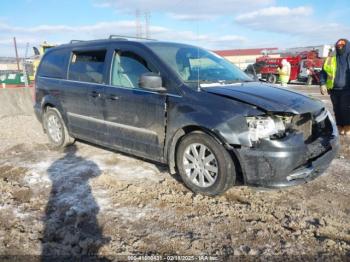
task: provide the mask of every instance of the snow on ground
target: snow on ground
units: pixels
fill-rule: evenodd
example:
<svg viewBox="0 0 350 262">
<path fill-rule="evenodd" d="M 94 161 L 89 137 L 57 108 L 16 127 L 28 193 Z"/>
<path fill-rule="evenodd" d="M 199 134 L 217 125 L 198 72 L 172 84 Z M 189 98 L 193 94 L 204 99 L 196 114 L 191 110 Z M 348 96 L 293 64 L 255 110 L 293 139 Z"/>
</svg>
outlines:
<svg viewBox="0 0 350 262">
<path fill-rule="evenodd" d="M 238 257 L 290 259 L 304 254 L 303 260 L 315 258 L 319 260 L 333 259 L 337 256 L 350 256 L 350 150 L 348 141 L 342 138 L 343 148 L 324 175 L 307 184 L 281 190 L 261 190 L 244 186 L 234 187 L 222 196 L 211 198 L 193 194 L 175 177 L 171 176 L 163 166 L 80 142 L 63 153 L 48 149 L 47 142 L 34 116 L 17 116 L 0 118 L 0 172 L 0 255 L 68 255 L 97 254 L 102 257 L 112 257 L 116 255 L 144 254 L 217 255 L 224 260 Z"/>
</svg>

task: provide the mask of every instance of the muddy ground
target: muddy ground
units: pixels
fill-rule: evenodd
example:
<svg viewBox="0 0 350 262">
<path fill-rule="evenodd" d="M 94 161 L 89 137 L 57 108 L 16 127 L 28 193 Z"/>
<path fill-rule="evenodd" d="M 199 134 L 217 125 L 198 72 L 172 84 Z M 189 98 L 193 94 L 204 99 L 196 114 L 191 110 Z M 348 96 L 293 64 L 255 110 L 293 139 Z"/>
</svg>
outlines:
<svg viewBox="0 0 350 262">
<path fill-rule="evenodd" d="M 220 260 L 226 260 L 230 258 L 288 259 L 292 261 L 296 259 L 319 260 L 350 259 L 350 141 L 342 139 L 343 149 L 323 176 L 307 184 L 282 190 L 264 190 L 242 186 L 232 188 L 222 196 L 213 198 L 195 195 L 185 188 L 178 178 L 169 174 L 166 167 L 80 142 L 63 152 L 49 150 L 46 138 L 34 116 L 17 115 L 0 117 L 0 255 L 37 255 L 63 255 L 98 254 L 100 258 L 115 259 L 117 255 L 147 254 L 208 255 L 216 256 Z"/>
</svg>

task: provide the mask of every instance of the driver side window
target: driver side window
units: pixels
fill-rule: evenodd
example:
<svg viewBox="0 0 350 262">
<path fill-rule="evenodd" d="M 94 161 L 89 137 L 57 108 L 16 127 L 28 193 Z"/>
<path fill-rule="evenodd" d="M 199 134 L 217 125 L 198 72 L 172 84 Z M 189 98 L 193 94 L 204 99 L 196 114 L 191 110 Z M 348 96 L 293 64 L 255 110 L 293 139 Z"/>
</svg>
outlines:
<svg viewBox="0 0 350 262">
<path fill-rule="evenodd" d="M 143 58 L 136 54 L 132 52 L 126 51 L 124 52 L 120 51 L 116 51 L 114 57 L 112 69 L 112 73 L 111 84 L 115 86 L 118 86 L 130 88 L 139 88 L 139 79 L 142 74 L 150 72 L 154 72 L 151 67 Z"/>
</svg>

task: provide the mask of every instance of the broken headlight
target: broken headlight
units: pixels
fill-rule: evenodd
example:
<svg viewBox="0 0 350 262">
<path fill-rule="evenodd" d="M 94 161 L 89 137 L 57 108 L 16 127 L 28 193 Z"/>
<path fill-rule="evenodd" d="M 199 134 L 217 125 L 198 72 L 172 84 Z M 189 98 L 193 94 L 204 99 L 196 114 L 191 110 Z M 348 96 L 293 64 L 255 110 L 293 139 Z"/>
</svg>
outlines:
<svg viewBox="0 0 350 262">
<path fill-rule="evenodd" d="M 272 136 L 280 134 L 285 132 L 286 128 L 285 127 L 284 122 L 281 118 L 269 116 L 257 116 L 253 117 L 248 117 L 246 118 L 248 126 L 249 132 L 249 137 L 252 142 L 256 142 L 263 138 L 269 138 Z"/>
</svg>

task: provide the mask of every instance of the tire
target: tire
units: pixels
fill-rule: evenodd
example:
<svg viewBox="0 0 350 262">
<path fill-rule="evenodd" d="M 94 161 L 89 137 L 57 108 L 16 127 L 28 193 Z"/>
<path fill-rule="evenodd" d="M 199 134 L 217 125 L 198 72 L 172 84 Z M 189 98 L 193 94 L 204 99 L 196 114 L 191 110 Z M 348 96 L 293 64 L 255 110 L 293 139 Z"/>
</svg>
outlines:
<svg viewBox="0 0 350 262">
<path fill-rule="evenodd" d="M 277 82 L 277 76 L 273 74 L 269 74 L 267 78 L 267 82 L 274 84 Z"/>
<path fill-rule="evenodd" d="M 306 84 L 308 86 L 312 85 L 313 81 L 313 77 L 311 76 L 310 75 L 307 79 Z"/>
<path fill-rule="evenodd" d="M 69 135 L 67 128 L 60 113 L 56 108 L 48 107 L 45 112 L 43 119 L 43 124 L 47 134 L 50 143 L 50 147 L 54 149 L 62 149 L 74 143 L 75 139 Z"/>
<path fill-rule="evenodd" d="M 195 132 L 187 135 L 182 138 L 176 152 L 176 163 L 177 169 L 185 185 L 194 192 L 206 195 L 213 196 L 221 194 L 234 185 L 236 178 L 235 166 L 231 156 L 227 150 L 211 136 L 201 132 Z"/>
</svg>

